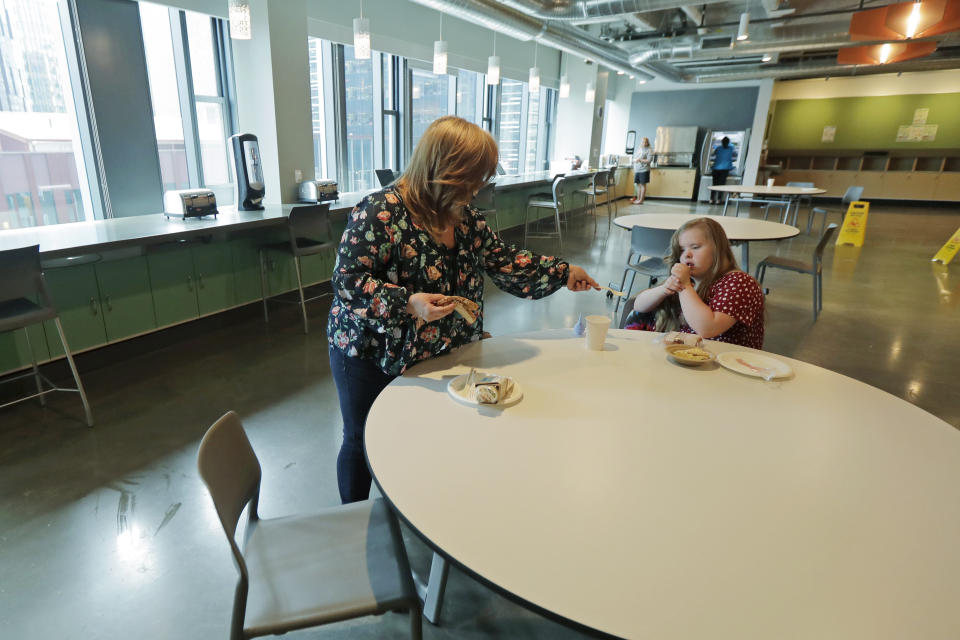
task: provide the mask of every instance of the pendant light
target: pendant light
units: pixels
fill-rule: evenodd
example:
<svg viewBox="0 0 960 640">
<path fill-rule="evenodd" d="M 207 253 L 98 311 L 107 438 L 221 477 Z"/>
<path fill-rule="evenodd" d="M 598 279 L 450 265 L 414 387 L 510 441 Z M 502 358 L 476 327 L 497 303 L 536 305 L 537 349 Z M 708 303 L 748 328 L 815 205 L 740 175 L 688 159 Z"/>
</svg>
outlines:
<svg viewBox="0 0 960 640">
<path fill-rule="evenodd" d="M 585 101 L 588 103 L 593 103 L 595 100 L 595 90 L 594 86 L 592 82 L 588 82 L 586 86 L 585 95 Z"/>
<path fill-rule="evenodd" d="M 371 46 L 370 27 L 369 20 L 363 17 L 363 0 L 360 1 L 360 17 L 353 20 L 354 50 L 354 58 L 358 60 L 363 60 L 370 59 L 371 55 Z"/>
<path fill-rule="evenodd" d="M 251 27 L 251 17 L 249 0 L 229 0 L 229 16 L 230 38 L 240 40 L 248 40 L 252 38 Z"/>
<path fill-rule="evenodd" d="M 486 78 L 486 85 L 498 85 L 500 81 L 500 57 L 496 55 L 496 32 L 493 33 L 493 55 L 488 57 L 488 66 Z"/>
<path fill-rule="evenodd" d="M 561 76 L 558 95 L 559 98 L 568 98 L 570 94 L 570 83 L 567 75 L 563 74 Z"/>
<path fill-rule="evenodd" d="M 443 14 L 441 11 L 440 16 L 440 38 L 434 42 L 433 71 L 434 75 L 443 75 L 447 73 L 447 43 L 443 39 L 442 32 Z"/>
<path fill-rule="evenodd" d="M 534 66 L 530 68 L 529 73 L 528 87 L 529 93 L 534 94 L 539 92 L 540 88 L 540 71 L 537 65 L 537 56 L 538 44 L 535 40 L 535 55 Z"/>
<path fill-rule="evenodd" d="M 740 16 L 738 32 L 736 39 L 738 41 L 746 41 L 749 37 L 749 29 L 750 13 L 745 11 Z"/>
</svg>

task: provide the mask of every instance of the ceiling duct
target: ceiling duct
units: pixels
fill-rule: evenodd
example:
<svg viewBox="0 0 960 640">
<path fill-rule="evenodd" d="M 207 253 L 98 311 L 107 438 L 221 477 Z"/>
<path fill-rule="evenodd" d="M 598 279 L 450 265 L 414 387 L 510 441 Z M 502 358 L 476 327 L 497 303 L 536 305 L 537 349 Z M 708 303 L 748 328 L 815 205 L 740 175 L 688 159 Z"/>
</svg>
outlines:
<svg viewBox="0 0 960 640">
<path fill-rule="evenodd" d="M 675 9 L 681 9 L 691 1 L 681 2 L 675 0 L 572 0 L 561 2 L 554 0 L 498 0 L 503 4 L 541 20 L 566 21 L 576 21 L 591 20 L 596 18 L 617 17 L 628 14 Z M 696 5 L 701 8 L 705 5 L 717 4 L 728 0 L 699 0 Z"/>
<path fill-rule="evenodd" d="M 932 57 L 884 65 L 871 65 L 803 64 L 766 66 L 750 71 L 739 71 L 712 73 L 704 73 L 693 75 L 684 75 L 684 81 L 698 83 L 727 82 L 773 78 L 778 79 L 791 79 L 854 76 L 953 69 L 960 68 L 960 57 L 954 56 Z"/>
<path fill-rule="evenodd" d="M 548 25 L 529 15 L 494 0 L 410 0 L 415 3 L 467 21 L 522 41 L 535 40 L 540 43 L 566 52 L 572 55 L 589 59 L 615 71 L 619 71 L 649 80 L 655 77 L 631 65 L 625 52 L 575 27 L 564 25 Z"/>
</svg>

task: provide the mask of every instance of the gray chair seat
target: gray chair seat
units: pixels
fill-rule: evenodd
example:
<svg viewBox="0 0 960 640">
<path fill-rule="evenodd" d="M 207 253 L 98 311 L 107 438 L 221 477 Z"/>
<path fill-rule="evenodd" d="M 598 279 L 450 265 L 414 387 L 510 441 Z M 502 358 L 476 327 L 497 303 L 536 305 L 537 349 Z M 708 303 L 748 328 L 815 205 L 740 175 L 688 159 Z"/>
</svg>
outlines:
<svg viewBox="0 0 960 640">
<path fill-rule="evenodd" d="M 0 332 L 16 329 L 55 318 L 58 314 L 53 307 L 42 307 L 24 297 L 0 302 Z"/>
<path fill-rule="evenodd" d="M 823 232 L 813 252 L 813 258 L 811 262 L 777 256 L 768 256 L 758 263 L 756 271 L 756 279 L 762 286 L 768 268 L 781 269 L 811 275 L 813 280 L 813 318 L 815 322 L 823 305 L 822 263 L 824 251 L 838 225 L 830 224 Z"/>
<path fill-rule="evenodd" d="M 527 203 L 528 206 L 533 206 L 537 207 L 550 208 L 554 207 L 554 201 L 552 199 L 531 198 Z"/>
<path fill-rule="evenodd" d="M 766 266 L 773 266 L 777 268 L 805 273 L 809 273 L 813 271 L 814 265 L 810 262 L 776 256 L 769 256 L 764 259 Z"/>
<path fill-rule="evenodd" d="M 250 581 L 244 624 L 245 635 L 257 636 L 275 633 L 277 629 L 304 628 L 371 614 L 406 608 L 415 596 L 409 577 L 402 574 L 400 564 L 394 560 L 398 551 L 392 538 L 390 517 L 383 499 L 378 499 L 330 508 L 314 515 L 289 517 L 255 521 L 244 551 Z"/>
</svg>

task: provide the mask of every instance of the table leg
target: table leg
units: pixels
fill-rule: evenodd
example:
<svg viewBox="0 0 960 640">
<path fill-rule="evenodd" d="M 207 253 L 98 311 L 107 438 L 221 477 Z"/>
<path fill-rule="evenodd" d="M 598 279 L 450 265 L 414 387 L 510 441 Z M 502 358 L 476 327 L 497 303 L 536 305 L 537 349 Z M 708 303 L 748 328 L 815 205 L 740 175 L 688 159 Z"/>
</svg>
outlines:
<svg viewBox="0 0 960 640">
<path fill-rule="evenodd" d="M 727 209 L 730 196 L 730 192 L 728 192 L 723 195 L 725 195 L 724 202 L 724 207 L 722 211 L 722 216 L 726 216 Z"/>
<path fill-rule="evenodd" d="M 749 274 L 750 273 L 749 262 L 749 241 L 741 241 L 741 269 L 745 272 Z"/>
<path fill-rule="evenodd" d="M 418 595 L 423 603 L 423 615 L 431 624 L 438 625 L 449 569 L 449 564 L 443 556 L 435 552 L 432 559 L 428 581 L 425 585 L 421 579 L 415 572 L 413 576 Z"/>
</svg>

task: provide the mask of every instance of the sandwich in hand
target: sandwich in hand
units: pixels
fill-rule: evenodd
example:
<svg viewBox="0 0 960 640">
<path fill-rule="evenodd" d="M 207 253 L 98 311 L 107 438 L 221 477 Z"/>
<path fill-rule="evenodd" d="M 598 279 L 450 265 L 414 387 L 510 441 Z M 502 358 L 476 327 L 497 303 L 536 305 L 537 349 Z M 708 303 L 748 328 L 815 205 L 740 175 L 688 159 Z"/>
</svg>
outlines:
<svg viewBox="0 0 960 640">
<path fill-rule="evenodd" d="M 433 302 L 434 306 L 446 306 L 452 303 L 456 303 L 455 311 L 464 318 L 468 324 L 472 324 L 476 322 L 480 306 L 471 300 L 461 296 L 445 296 Z"/>
</svg>

